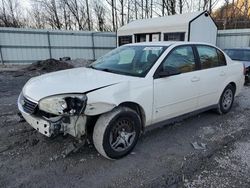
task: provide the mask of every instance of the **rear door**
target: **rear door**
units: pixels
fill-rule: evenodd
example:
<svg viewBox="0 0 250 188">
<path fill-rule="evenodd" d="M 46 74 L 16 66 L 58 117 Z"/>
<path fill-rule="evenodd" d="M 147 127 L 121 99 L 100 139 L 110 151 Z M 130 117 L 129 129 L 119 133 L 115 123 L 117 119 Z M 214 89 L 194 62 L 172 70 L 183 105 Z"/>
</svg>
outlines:
<svg viewBox="0 0 250 188">
<path fill-rule="evenodd" d="M 199 78 L 197 75 L 197 66 L 194 54 L 193 48 L 190 44 L 176 47 L 169 53 L 160 66 L 156 72 L 154 79 L 154 100 L 153 123 L 158 122 L 181 115 L 192 111 L 197 108 L 198 98 L 197 100 L 198 94 L 197 88 L 199 85 Z M 167 69 L 172 67 L 178 69 L 181 73 L 181 74 L 165 77 L 161 77 L 157 76 L 157 72 Z"/>
<path fill-rule="evenodd" d="M 206 45 L 196 45 L 196 49 L 197 49 L 196 53 L 198 57 L 197 59 L 199 60 L 200 64 L 200 70 L 198 71 L 197 72 L 200 79 L 199 94 L 198 107 L 201 108 L 207 107 L 218 103 L 219 98 L 221 94 L 221 93 L 218 92 L 221 91 L 221 88 L 224 87 L 224 82 L 226 81 L 227 73 L 226 68 L 227 70 L 226 61 L 224 55 L 221 51 L 214 47 Z"/>
</svg>

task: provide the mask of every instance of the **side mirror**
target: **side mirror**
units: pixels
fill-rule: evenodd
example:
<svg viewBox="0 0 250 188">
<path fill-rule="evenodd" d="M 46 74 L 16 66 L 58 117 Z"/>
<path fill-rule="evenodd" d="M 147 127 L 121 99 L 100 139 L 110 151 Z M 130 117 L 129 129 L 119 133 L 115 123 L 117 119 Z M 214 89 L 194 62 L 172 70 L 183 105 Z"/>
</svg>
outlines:
<svg viewBox="0 0 250 188">
<path fill-rule="evenodd" d="M 165 77 L 175 75 L 181 74 L 181 72 L 176 68 L 169 66 L 165 67 L 164 68 L 164 69 L 158 73 L 159 77 Z"/>
</svg>

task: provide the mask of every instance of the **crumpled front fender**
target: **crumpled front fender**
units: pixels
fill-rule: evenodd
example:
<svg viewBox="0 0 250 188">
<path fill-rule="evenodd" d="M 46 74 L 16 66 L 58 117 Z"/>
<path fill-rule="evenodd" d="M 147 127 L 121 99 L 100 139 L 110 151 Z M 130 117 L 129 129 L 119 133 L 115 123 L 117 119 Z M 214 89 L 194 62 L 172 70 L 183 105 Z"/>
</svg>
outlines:
<svg viewBox="0 0 250 188">
<path fill-rule="evenodd" d="M 85 109 L 84 114 L 88 116 L 92 116 L 102 114 L 107 112 L 110 111 L 118 105 L 102 102 L 99 102 L 95 103 L 87 104 L 86 108 Z"/>
</svg>

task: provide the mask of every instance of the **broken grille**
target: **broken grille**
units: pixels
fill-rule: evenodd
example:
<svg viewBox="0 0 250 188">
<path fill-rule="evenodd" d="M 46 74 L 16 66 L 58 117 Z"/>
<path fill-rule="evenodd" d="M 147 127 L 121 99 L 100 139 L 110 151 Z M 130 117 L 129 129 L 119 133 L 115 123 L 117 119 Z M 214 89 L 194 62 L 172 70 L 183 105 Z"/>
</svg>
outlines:
<svg viewBox="0 0 250 188">
<path fill-rule="evenodd" d="M 24 111 L 30 114 L 32 114 L 36 111 L 37 103 L 35 103 L 24 97 L 23 100 L 23 107 Z"/>
</svg>

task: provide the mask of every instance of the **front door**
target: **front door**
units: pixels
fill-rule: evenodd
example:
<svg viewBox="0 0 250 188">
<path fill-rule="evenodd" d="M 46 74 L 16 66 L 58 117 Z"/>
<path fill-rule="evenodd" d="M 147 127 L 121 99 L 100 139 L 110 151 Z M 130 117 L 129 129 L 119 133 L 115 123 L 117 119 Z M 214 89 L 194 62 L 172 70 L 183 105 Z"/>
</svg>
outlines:
<svg viewBox="0 0 250 188">
<path fill-rule="evenodd" d="M 167 69 L 172 67 L 178 69 L 181 73 L 179 74 L 161 78 L 154 78 L 154 102 L 153 119 L 153 123 L 162 121 L 193 111 L 197 108 L 198 98 L 197 100 L 198 94 L 197 88 L 200 80 L 196 73 L 196 62 L 195 60 L 192 46 L 186 45 L 177 47 L 170 52 L 165 59 L 160 67 L 161 70 Z"/>
</svg>

